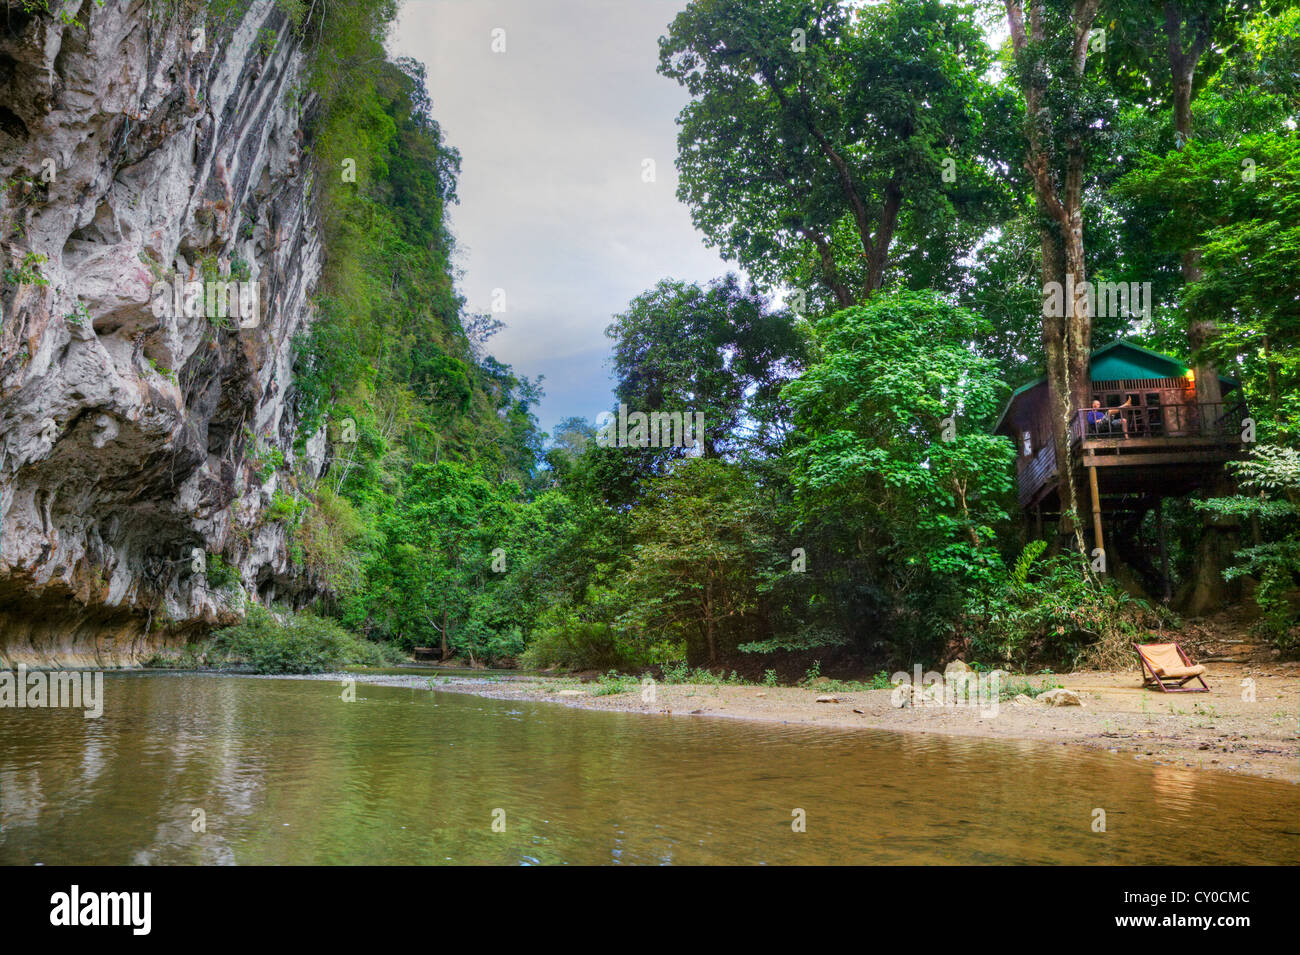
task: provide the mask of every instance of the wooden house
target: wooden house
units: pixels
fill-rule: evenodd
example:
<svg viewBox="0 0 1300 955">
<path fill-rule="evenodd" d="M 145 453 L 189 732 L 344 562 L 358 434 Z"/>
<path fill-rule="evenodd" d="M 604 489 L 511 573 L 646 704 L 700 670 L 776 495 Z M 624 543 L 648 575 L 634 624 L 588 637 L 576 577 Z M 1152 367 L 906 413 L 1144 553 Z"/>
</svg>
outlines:
<svg viewBox="0 0 1300 955">
<path fill-rule="evenodd" d="M 1121 340 L 1094 350 L 1090 360 L 1091 397 L 1099 406 L 1071 410 L 1070 435 L 1077 493 L 1093 505 L 1095 547 L 1103 547 L 1102 513 L 1143 513 L 1165 497 L 1182 496 L 1212 481 L 1227 461 L 1241 455 L 1246 411 L 1238 382 L 1220 376 L 1215 400 L 1199 400 L 1194 371 L 1176 358 Z M 1041 522 L 1044 516 L 1060 513 L 1060 472 L 1052 439 L 1047 379 L 1041 378 L 1014 391 L 994 430 L 1011 438 L 1018 448 L 1017 477 L 1019 504 Z"/>
</svg>

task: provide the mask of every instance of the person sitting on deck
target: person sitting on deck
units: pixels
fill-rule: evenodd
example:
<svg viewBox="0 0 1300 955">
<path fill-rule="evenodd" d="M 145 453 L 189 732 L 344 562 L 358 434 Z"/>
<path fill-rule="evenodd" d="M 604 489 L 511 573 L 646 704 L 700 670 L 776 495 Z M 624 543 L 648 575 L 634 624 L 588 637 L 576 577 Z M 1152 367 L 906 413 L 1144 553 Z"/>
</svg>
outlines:
<svg viewBox="0 0 1300 955">
<path fill-rule="evenodd" d="M 1132 398 L 1130 395 L 1123 404 L 1116 407 L 1103 409 L 1099 400 L 1093 399 L 1090 410 L 1085 414 L 1089 434 L 1112 433 L 1118 422 L 1118 427 L 1124 437 L 1127 437 L 1128 423 L 1120 409 L 1132 407 Z"/>
</svg>

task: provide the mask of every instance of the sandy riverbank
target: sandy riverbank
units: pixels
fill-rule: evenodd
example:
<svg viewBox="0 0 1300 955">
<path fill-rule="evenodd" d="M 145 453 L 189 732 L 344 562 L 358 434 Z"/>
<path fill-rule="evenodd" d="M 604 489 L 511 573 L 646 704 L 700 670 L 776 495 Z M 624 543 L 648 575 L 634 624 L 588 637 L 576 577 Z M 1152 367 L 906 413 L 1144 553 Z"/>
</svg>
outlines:
<svg viewBox="0 0 1300 955">
<path fill-rule="evenodd" d="M 597 695 L 598 684 L 567 678 L 539 676 L 477 676 L 459 672 L 431 678 L 435 689 L 506 700 L 546 702 L 587 709 L 701 718 L 729 718 L 840 729 L 873 729 L 1087 746 L 1158 764 L 1235 773 L 1300 783 L 1300 663 L 1249 665 L 1216 662 L 1208 675 L 1210 692 L 1167 694 L 1143 689 L 1136 671 L 1093 671 L 1045 676 L 1009 676 L 1006 682 L 1056 683 L 1078 694 L 1082 706 L 1003 702 L 994 716 L 974 707 L 894 706 L 890 690 L 840 691 L 832 689 L 743 685 L 655 684 L 653 702 L 646 700 L 639 685 L 620 693 Z M 362 683 L 429 688 L 429 676 L 348 672 L 295 678 L 334 680 L 351 677 Z M 1245 699 L 1243 680 L 1254 680 L 1254 700 Z M 833 697 L 836 702 L 818 702 L 819 697 Z"/>
<path fill-rule="evenodd" d="M 455 676 L 439 679 L 437 688 L 500 699 L 544 701 L 591 709 L 664 715 L 744 719 L 815 726 L 948 734 L 993 739 L 1031 740 L 1104 749 L 1154 763 L 1245 774 L 1300 783 L 1300 753 L 1297 734 L 1300 663 L 1257 666 L 1216 664 L 1209 675 L 1210 693 L 1163 694 L 1142 689 L 1136 672 L 1085 672 L 1026 678 L 1033 682 L 1047 679 L 1079 694 L 1083 706 L 1002 703 L 995 715 L 982 715 L 976 707 L 894 707 L 889 690 L 845 692 L 793 687 L 656 685 L 653 702 L 644 701 L 641 687 L 610 695 L 595 695 L 596 684 L 542 677 L 487 681 Z M 1254 701 L 1243 699 L 1245 678 L 1254 679 Z M 831 695 L 837 702 L 816 702 Z"/>
</svg>

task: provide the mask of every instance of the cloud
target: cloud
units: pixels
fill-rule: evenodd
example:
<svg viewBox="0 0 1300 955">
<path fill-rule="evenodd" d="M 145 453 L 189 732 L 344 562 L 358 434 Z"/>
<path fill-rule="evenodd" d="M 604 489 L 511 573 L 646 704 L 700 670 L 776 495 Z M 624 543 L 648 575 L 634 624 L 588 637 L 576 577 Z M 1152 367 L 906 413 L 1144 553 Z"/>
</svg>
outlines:
<svg viewBox="0 0 1300 955">
<path fill-rule="evenodd" d="M 433 111 L 449 143 L 461 151 L 460 203 L 449 216 L 460 248 L 461 288 L 471 311 L 488 311 L 496 288 L 506 292 L 506 328 L 489 343 L 493 354 L 527 376 L 545 375 L 547 395 L 538 415 L 545 428 L 574 413 L 590 417 L 610 404 L 609 343 L 602 330 L 630 299 L 666 276 L 705 282 L 728 268 L 692 228 L 688 209 L 675 199 L 676 116 L 686 101 L 685 91 L 657 73 L 658 39 L 683 3 L 672 0 L 407 0 L 388 40 L 391 54 L 419 59 L 427 68 Z M 654 160 L 656 182 L 642 182 L 643 160 Z M 492 52 L 493 30 L 504 30 L 505 53 Z"/>
</svg>

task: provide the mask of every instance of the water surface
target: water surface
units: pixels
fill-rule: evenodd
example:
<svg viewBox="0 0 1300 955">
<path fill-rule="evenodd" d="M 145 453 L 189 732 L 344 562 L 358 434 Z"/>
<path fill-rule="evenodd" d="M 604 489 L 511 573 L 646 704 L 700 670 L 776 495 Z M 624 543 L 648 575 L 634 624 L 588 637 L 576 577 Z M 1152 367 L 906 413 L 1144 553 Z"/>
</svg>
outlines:
<svg viewBox="0 0 1300 955">
<path fill-rule="evenodd" d="M 356 684 L 356 702 L 343 702 L 337 683 L 156 673 L 107 675 L 103 718 L 86 721 L 78 710 L 0 710 L 0 864 L 80 864 L 798 863 L 1291 863 L 1300 862 L 1300 787 L 1280 782 L 1143 764 L 1125 756 L 1038 743 L 1011 744 L 930 735 L 818 729 L 723 720 L 584 711 L 552 704 L 497 701 L 452 693 Z M 1106 833 L 1091 831 L 1096 808 L 1106 810 Z M 791 831 L 795 809 L 806 814 L 806 832 Z M 206 831 L 194 832 L 196 808 L 203 811 Z M 1153 840 L 1152 830 L 1187 836 Z"/>
</svg>

